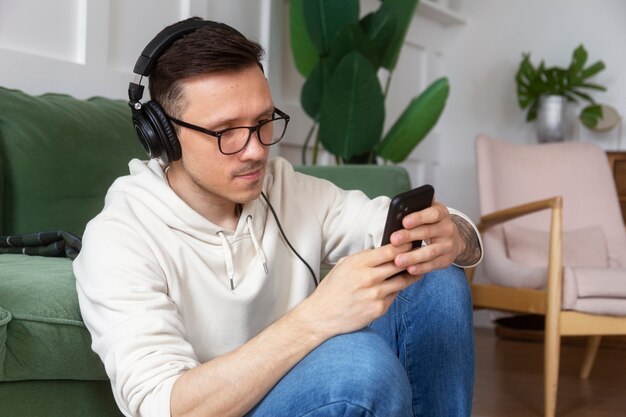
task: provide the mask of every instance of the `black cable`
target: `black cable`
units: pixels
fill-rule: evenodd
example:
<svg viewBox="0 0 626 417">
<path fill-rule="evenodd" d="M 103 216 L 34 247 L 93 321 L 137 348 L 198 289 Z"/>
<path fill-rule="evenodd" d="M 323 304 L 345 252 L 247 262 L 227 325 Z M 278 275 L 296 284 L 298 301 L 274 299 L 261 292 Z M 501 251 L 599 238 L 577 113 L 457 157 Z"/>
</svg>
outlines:
<svg viewBox="0 0 626 417">
<path fill-rule="evenodd" d="M 319 283 L 317 278 L 313 270 L 307 262 L 303 258 L 295 249 L 290 242 L 286 236 L 275 211 L 268 198 L 263 191 L 261 195 L 266 202 L 278 226 L 280 232 L 283 238 L 289 247 L 292 251 L 304 264 L 308 269 L 312 276 L 316 288 Z"/>
</svg>

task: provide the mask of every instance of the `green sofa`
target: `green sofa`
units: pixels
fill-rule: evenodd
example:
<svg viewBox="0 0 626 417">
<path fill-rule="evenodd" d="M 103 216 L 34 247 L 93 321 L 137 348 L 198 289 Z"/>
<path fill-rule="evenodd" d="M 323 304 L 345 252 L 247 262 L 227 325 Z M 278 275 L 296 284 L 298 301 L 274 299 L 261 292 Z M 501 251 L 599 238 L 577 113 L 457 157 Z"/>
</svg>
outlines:
<svg viewBox="0 0 626 417">
<path fill-rule="evenodd" d="M 88 220 L 102 209 L 105 192 L 116 177 L 127 174 L 127 162 L 134 157 L 146 158 L 133 132 L 128 106 L 124 101 L 101 98 L 78 100 L 67 95 L 47 94 L 36 97 L 0 87 L 0 236 L 46 231 L 65 231 L 81 236 Z M 119 416 L 102 363 L 90 348 L 91 338 L 81 319 L 71 267 L 69 258 L 0 254 L 0 416 L 90 416 Z M 411 187 L 406 171 L 397 167 L 354 166 L 350 167 L 306 167 L 296 167 L 306 173 L 326 178 L 347 189 L 363 189 L 369 196 L 392 195 Z"/>
</svg>

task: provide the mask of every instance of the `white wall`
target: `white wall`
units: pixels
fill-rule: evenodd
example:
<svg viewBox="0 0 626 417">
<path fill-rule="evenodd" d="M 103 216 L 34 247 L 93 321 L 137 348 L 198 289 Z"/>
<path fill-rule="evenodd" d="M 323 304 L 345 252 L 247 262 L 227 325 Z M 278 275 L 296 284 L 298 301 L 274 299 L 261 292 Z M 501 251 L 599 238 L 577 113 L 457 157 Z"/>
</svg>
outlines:
<svg viewBox="0 0 626 417">
<path fill-rule="evenodd" d="M 0 0 L 0 85 L 11 88 L 17 88 L 32 94 L 51 92 L 67 93 L 82 98 L 97 95 L 115 98 L 127 98 L 128 82 L 133 79 L 132 69 L 141 51 L 157 32 L 173 22 L 195 15 L 229 23 L 251 38 L 262 41 L 268 50 L 270 40 L 278 35 L 271 25 L 271 0 L 250 1 L 240 0 L 57 0 Z M 274 27 L 281 29 L 280 19 Z"/>
</svg>

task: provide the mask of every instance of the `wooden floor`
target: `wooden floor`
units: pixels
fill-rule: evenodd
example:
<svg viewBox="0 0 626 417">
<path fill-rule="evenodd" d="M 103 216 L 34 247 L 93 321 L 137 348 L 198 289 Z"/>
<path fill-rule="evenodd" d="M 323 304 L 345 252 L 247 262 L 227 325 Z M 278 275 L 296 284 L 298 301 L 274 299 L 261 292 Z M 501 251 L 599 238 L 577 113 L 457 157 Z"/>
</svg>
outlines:
<svg viewBox="0 0 626 417">
<path fill-rule="evenodd" d="M 505 340 L 495 336 L 493 330 L 478 328 L 476 332 L 475 340 L 476 354 L 476 373 L 473 412 L 474 417 L 512 417 L 543 416 L 543 343 Z M 626 350 L 601 347 L 589 380 L 581 380 L 578 376 L 584 352 L 584 346 L 562 345 L 556 417 L 626 417 Z"/>
</svg>

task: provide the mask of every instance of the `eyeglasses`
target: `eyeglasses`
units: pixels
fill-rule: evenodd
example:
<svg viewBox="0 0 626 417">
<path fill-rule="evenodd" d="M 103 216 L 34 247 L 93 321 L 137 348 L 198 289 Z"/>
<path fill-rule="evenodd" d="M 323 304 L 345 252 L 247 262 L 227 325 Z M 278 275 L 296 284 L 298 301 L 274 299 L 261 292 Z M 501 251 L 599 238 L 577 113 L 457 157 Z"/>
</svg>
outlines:
<svg viewBox="0 0 626 417">
<path fill-rule="evenodd" d="M 257 132 L 257 137 L 260 143 L 265 146 L 269 146 L 277 143 L 283 138 L 290 118 L 288 115 L 277 108 L 273 108 L 272 119 L 262 121 L 254 126 L 242 126 L 229 128 L 218 131 L 209 130 L 180 120 L 172 117 L 168 116 L 173 123 L 217 138 L 220 152 L 226 155 L 232 155 L 241 152 L 248 144 L 254 132 Z"/>
</svg>

